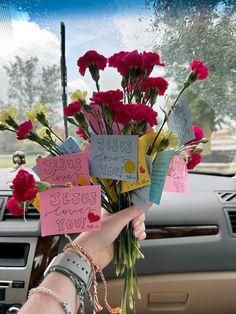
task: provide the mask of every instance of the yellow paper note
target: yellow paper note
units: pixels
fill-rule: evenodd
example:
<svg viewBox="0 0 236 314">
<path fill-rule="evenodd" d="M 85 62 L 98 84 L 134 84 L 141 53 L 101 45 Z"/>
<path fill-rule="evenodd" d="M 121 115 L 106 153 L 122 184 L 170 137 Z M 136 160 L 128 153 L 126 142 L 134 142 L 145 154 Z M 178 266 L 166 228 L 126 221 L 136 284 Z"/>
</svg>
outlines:
<svg viewBox="0 0 236 314">
<path fill-rule="evenodd" d="M 148 170 L 145 157 L 145 152 L 143 148 L 143 146 L 141 142 L 141 139 L 139 139 L 138 146 L 138 181 L 136 182 L 122 181 L 121 186 L 121 193 L 127 192 L 136 189 L 141 188 L 141 187 L 149 185 L 151 182 L 151 181 Z"/>
<path fill-rule="evenodd" d="M 117 196 L 114 186 L 112 184 L 114 180 L 110 179 L 100 178 L 99 180 L 101 181 L 105 188 L 107 192 L 111 198 L 113 202 L 117 202 L 118 198 L 117 200 Z M 99 183 L 96 177 L 91 177 L 91 182 L 94 183 Z"/>
<path fill-rule="evenodd" d="M 40 212 L 40 204 L 39 193 L 38 193 L 32 202 L 33 206 Z"/>
</svg>

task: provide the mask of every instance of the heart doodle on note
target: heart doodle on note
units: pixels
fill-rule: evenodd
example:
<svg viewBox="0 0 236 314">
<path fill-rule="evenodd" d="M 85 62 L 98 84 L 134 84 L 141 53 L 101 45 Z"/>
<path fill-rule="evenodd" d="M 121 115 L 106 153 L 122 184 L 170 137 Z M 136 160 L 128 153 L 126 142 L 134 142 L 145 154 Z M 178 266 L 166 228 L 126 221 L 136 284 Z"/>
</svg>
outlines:
<svg viewBox="0 0 236 314">
<path fill-rule="evenodd" d="M 92 223 L 100 220 L 100 216 L 95 214 L 91 212 L 89 213 L 88 214 L 88 218 L 91 224 Z"/>
<path fill-rule="evenodd" d="M 141 165 L 140 169 L 140 173 L 145 173 L 145 170 Z"/>
</svg>

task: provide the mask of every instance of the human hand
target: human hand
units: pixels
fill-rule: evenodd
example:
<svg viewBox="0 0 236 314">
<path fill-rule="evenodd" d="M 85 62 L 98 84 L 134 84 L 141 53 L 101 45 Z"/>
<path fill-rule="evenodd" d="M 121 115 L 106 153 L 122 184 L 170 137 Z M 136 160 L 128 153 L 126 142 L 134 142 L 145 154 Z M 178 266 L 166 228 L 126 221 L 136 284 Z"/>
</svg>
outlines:
<svg viewBox="0 0 236 314">
<path fill-rule="evenodd" d="M 79 245 L 84 248 L 87 252 L 93 259 L 96 264 L 102 269 L 110 263 L 112 259 L 114 254 L 113 243 L 118 236 L 122 230 L 128 223 L 132 221 L 133 234 L 138 240 L 142 240 L 146 238 L 144 219 L 145 221 L 145 216 L 142 210 L 133 205 L 123 210 L 113 214 L 108 213 L 104 209 L 103 212 L 101 222 L 101 230 L 94 232 L 85 232 L 79 235 L 74 241 L 74 243 Z"/>
</svg>

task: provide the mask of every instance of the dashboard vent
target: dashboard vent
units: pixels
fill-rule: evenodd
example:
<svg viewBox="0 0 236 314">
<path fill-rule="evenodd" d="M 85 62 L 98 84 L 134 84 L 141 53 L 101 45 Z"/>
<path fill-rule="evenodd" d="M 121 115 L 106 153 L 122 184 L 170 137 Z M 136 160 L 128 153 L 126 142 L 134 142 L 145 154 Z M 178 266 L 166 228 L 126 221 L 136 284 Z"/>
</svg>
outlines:
<svg viewBox="0 0 236 314">
<path fill-rule="evenodd" d="M 230 224 L 232 231 L 232 233 L 236 234 L 236 210 L 227 210 Z"/>
<path fill-rule="evenodd" d="M 217 191 L 215 192 L 217 196 L 221 203 L 228 204 L 236 204 L 236 191 Z"/>
<path fill-rule="evenodd" d="M 17 217 L 12 215 L 6 207 L 6 203 L 9 196 L 0 196 L 0 221 L 9 220 L 20 219 L 23 217 Z M 39 219 L 40 214 L 39 213 L 36 208 L 32 205 L 30 205 L 27 210 L 25 217 L 26 217 L 26 221 L 28 219 Z"/>
</svg>

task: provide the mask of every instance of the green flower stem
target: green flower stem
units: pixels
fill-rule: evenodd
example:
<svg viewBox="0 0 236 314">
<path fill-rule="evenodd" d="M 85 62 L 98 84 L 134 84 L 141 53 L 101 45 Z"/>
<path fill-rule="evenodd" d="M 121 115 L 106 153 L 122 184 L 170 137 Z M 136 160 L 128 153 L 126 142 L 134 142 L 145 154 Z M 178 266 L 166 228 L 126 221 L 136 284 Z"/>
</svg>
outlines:
<svg viewBox="0 0 236 314">
<path fill-rule="evenodd" d="M 188 86 L 189 85 L 185 84 L 184 85 L 179 94 L 175 100 L 171 108 L 167 114 L 165 112 L 165 117 L 161 126 L 152 144 L 147 153 L 147 155 L 151 155 L 152 153 L 156 142 L 166 122 L 167 122 L 170 115 L 176 104 L 180 97 Z"/>
<path fill-rule="evenodd" d="M 171 113 L 171 112 L 174 108 L 180 97 L 183 93 L 187 87 L 190 87 L 186 84 L 185 83 L 183 87 L 180 91 L 179 94 L 175 100 L 167 115 L 167 119 L 168 119 Z"/>
<path fill-rule="evenodd" d="M 100 87 L 97 79 L 95 82 L 96 83 L 96 87 L 98 92 L 100 91 Z"/>
<path fill-rule="evenodd" d="M 51 127 L 48 126 L 49 131 L 61 142 L 63 143 L 63 140 L 53 131 Z"/>
</svg>

